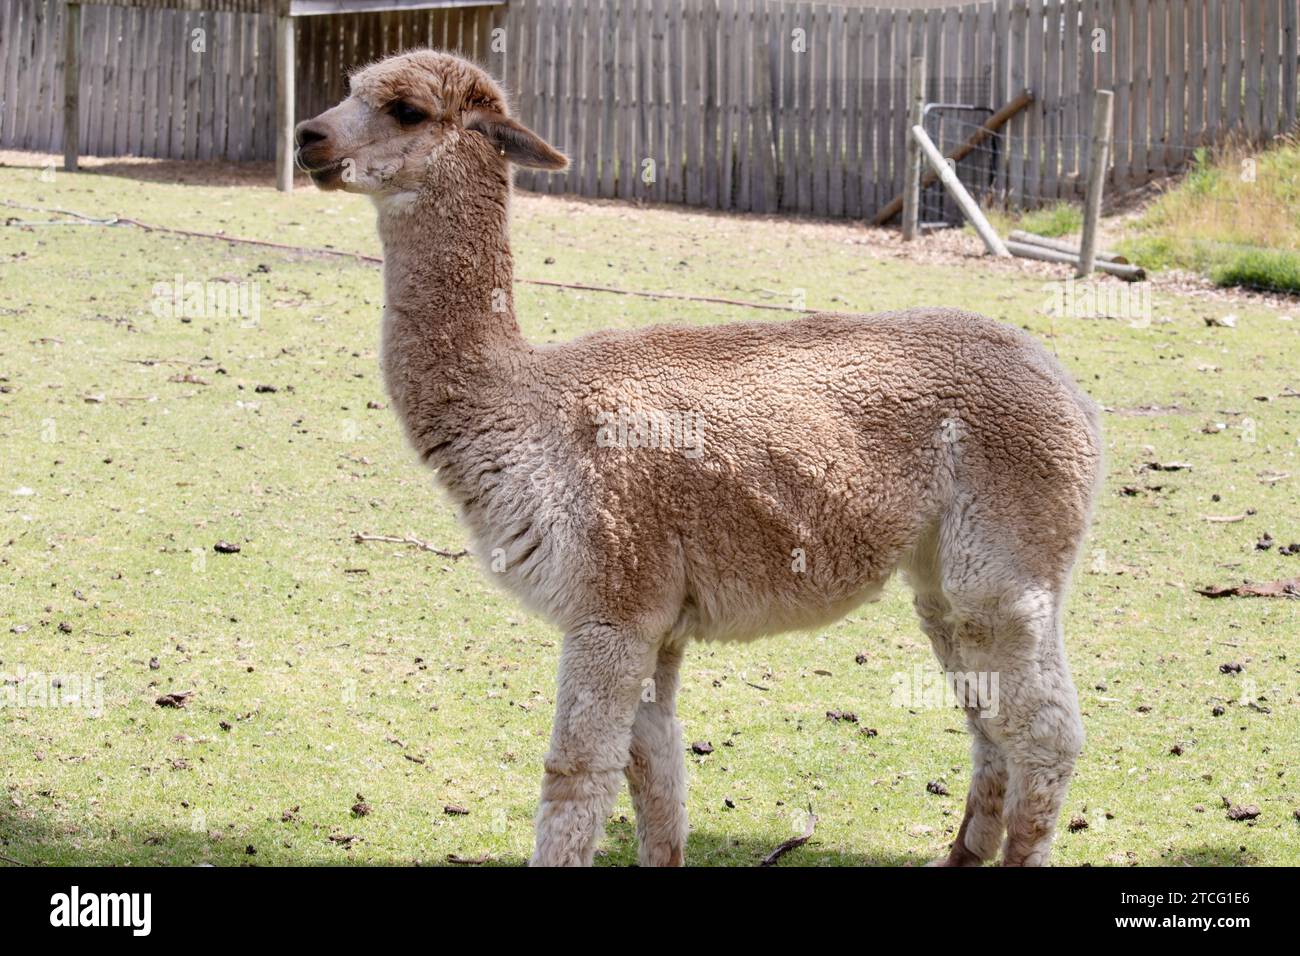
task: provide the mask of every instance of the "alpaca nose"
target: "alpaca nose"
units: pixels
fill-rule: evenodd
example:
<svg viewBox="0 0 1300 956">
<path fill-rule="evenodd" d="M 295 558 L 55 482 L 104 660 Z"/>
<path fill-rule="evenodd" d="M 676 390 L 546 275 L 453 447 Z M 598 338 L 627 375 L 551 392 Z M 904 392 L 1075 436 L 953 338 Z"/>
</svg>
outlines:
<svg viewBox="0 0 1300 956">
<path fill-rule="evenodd" d="M 314 120 L 308 120 L 297 125 L 295 132 L 295 142 L 297 147 L 302 148 L 323 141 L 328 138 L 328 134 L 323 125 L 318 123 Z"/>
</svg>

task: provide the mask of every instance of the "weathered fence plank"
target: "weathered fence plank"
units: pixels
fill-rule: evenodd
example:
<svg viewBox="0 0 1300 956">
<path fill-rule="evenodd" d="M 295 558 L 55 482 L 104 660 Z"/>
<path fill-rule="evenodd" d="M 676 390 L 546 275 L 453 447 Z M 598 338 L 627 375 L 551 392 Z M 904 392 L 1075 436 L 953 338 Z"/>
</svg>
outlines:
<svg viewBox="0 0 1300 956">
<path fill-rule="evenodd" d="M 1226 52 L 1225 56 L 1224 93 L 1226 132 L 1233 132 L 1242 123 L 1242 100 L 1243 68 L 1241 36 L 1243 10 L 1240 2 L 1236 0 L 1225 0 L 1223 7 Z"/>
<path fill-rule="evenodd" d="M 1043 167 L 1041 191 L 1044 201 L 1059 198 L 1061 185 L 1058 174 L 1060 153 L 1060 141 L 1063 104 L 1061 98 L 1062 84 L 1060 74 L 1063 56 L 1061 45 L 1062 37 L 1061 5 L 1048 3 L 1044 11 L 1044 23 L 1043 38 L 1044 45 L 1042 90 L 1045 107 L 1043 117 L 1042 135 L 1043 139 L 1042 154 Z"/>
<path fill-rule="evenodd" d="M 1280 32 L 1280 19 L 1279 0 L 1264 0 L 1262 41 L 1262 74 L 1261 131 L 1262 137 L 1272 137 L 1278 130 L 1280 91 L 1280 74 L 1281 60 L 1279 48 Z"/>
<path fill-rule="evenodd" d="M 1189 51 L 1187 85 L 1188 108 L 1185 134 L 1187 143 L 1191 146 L 1200 145 L 1205 135 L 1206 66 L 1205 51 L 1205 22 L 1206 4 L 1190 0 L 1187 6 Z"/>
<path fill-rule="evenodd" d="M 874 66 L 875 84 L 874 96 L 875 108 L 872 129 L 875 174 L 873 186 L 874 205 L 876 209 L 894 195 L 890 128 L 892 88 L 894 84 L 893 61 L 893 49 L 892 16 L 888 10 L 874 11 L 875 23 Z"/>
<path fill-rule="evenodd" d="M 1063 111 L 1060 132 L 1061 189 L 1057 194 L 1063 198 L 1072 198 L 1075 194 L 1078 182 L 1078 145 L 1080 138 L 1081 98 L 1079 92 L 1087 57 L 1080 54 L 1080 32 L 1081 0 L 1064 0 L 1062 30 L 1064 46 L 1061 72 Z"/>
<path fill-rule="evenodd" d="M 1223 98 L 1223 68 L 1224 30 L 1221 0 L 1208 0 L 1206 11 L 1206 21 L 1205 34 L 1207 42 L 1206 87 L 1206 108 L 1205 125 L 1207 138 L 1218 137 L 1222 132 Z"/>
<path fill-rule="evenodd" d="M 1039 108 L 1035 104 L 1012 120 L 1010 135 L 1007 143 L 1009 155 L 1008 184 L 1008 197 L 1012 206 L 1032 205 L 1037 201 L 1032 197 L 1027 197 L 1025 192 L 1026 142 L 1030 134 L 1029 117 L 1030 111 Z M 1012 89 L 1022 89 L 1028 86 L 1026 68 L 1029 24 L 1029 14 L 1027 3 L 1023 1 L 1012 6 L 1010 33 L 1010 81 Z"/>
<path fill-rule="evenodd" d="M 670 202 L 684 202 L 684 154 L 683 141 L 685 112 L 682 107 L 684 92 L 684 66 L 682 58 L 682 4 L 670 1 L 663 13 L 665 30 L 667 34 L 665 57 L 667 72 L 664 89 L 665 103 L 665 134 L 666 174 L 664 199 Z"/>
<path fill-rule="evenodd" d="M 1261 105 L 1261 82 L 1262 60 L 1260 39 L 1262 31 L 1260 0 L 1243 0 L 1243 19 L 1242 32 L 1244 59 L 1244 123 L 1247 136 L 1252 142 L 1259 138 L 1262 128 Z"/>
<path fill-rule="evenodd" d="M 1282 33 L 1282 108 L 1287 131 L 1293 130 L 1297 122 L 1297 61 L 1298 57 L 1297 40 L 1298 19 L 1300 19 L 1300 6 L 1293 0 L 1283 0 Z"/>
<path fill-rule="evenodd" d="M 841 214 L 851 218 L 862 218 L 862 182 L 861 115 L 863 111 L 861 100 L 863 83 L 861 63 L 863 11 L 859 8 L 851 8 L 845 12 L 844 27 L 845 42 L 844 51 L 844 69 L 845 153 L 840 172 L 843 184 L 843 208 Z"/>
<path fill-rule="evenodd" d="M 760 100 L 757 143 L 760 151 L 761 183 L 761 212 L 774 213 L 778 208 L 777 180 L 778 158 L 777 122 L 775 112 L 775 99 L 777 95 L 777 51 L 779 39 L 775 32 L 777 27 L 771 4 L 761 2 L 761 29 L 756 32 L 754 40 L 754 54 L 757 73 L 757 88 Z"/>
</svg>

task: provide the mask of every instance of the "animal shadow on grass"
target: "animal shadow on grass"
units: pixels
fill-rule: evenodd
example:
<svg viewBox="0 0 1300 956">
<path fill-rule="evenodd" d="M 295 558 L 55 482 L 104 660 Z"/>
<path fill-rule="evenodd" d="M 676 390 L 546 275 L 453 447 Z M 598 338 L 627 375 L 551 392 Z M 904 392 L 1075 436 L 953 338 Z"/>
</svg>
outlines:
<svg viewBox="0 0 1300 956">
<path fill-rule="evenodd" d="M 741 831 L 716 832 L 704 829 L 691 829 L 686 848 L 687 866 L 716 866 L 735 867 L 758 866 L 781 842 L 748 837 Z M 815 834 L 809 841 L 781 855 L 777 866 L 840 867 L 881 867 L 922 866 L 934 857 L 881 851 L 845 852 L 824 847 Z M 636 866 L 637 850 L 634 822 L 619 820 L 608 823 L 602 852 L 597 855 L 596 866 Z M 863 844 L 870 844 L 869 834 L 863 834 Z"/>
<path fill-rule="evenodd" d="M 220 833 L 219 826 L 210 830 L 142 825 L 133 820 L 112 826 L 113 848 L 96 847 L 78 828 L 53 828 L 38 811 L 0 808 L 0 867 L 56 865 L 91 866 L 115 865 L 192 866 L 207 863 L 218 866 L 412 866 L 509 867 L 526 865 L 527 854 L 495 854 L 467 845 L 452 861 L 443 852 L 435 856 L 414 844 L 408 852 L 387 857 L 350 850 L 345 842 L 332 845 L 336 859 L 322 859 L 318 844 L 330 840 L 330 830 L 313 828 L 280 833 L 281 822 L 240 835 Z M 691 831 L 685 853 L 688 867 L 757 867 L 776 847 L 780 840 L 747 836 L 742 830 L 721 832 L 700 828 Z M 862 834 L 862 851 L 847 852 L 823 846 L 817 836 L 783 854 L 777 865 L 815 867 L 921 867 L 942 852 L 913 854 L 871 849 L 870 833 Z M 1259 864 L 1255 855 L 1237 846 L 1190 846 L 1132 862 L 1145 867 L 1237 867 Z M 637 865 L 637 849 L 634 821 L 620 818 L 610 821 L 595 866 L 626 867 Z"/>
<path fill-rule="evenodd" d="M 242 836 L 226 835 L 215 844 L 210 833 L 181 827 L 142 826 L 133 822 L 112 826 L 116 851 L 81 846 L 85 835 L 77 831 L 60 832 L 48 826 L 38 814 L 0 812 L 0 866 L 25 865 L 103 866 L 128 863 L 147 866 L 193 866 L 209 863 L 216 866 L 425 866 L 513 867 L 527 864 L 527 855 L 506 854 L 478 856 L 476 848 L 468 847 L 453 861 L 443 855 L 429 856 L 413 846 L 411 854 L 386 858 L 351 853 L 344 844 L 337 847 L 337 860 L 322 860 L 313 843 L 330 839 L 328 833 L 297 833 L 289 846 L 269 846 L 268 830 Z M 742 834 L 692 830 L 685 855 L 689 866 L 756 866 L 773 851 L 777 843 L 746 837 Z M 815 837 L 782 855 L 778 866 L 894 867 L 923 865 L 930 857 L 881 852 L 848 853 L 823 847 Z M 636 866 L 636 843 L 634 822 L 611 821 L 595 866 Z"/>
<path fill-rule="evenodd" d="M 1260 865 L 1255 856 L 1243 847 L 1203 846 L 1183 849 L 1151 861 L 1144 865 L 1179 867 L 1235 867 Z"/>
<path fill-rule="evenodd" d="M 178 827 L 160 828 L 156 827 L 142 828 L 132 821 L 110 827 L 112 849 L 106 850 L 82 828 L 73 826 L 51 826 L 39 814 L 26 812 L 19 815 L 0 811 L 0 868 L 14 866 L 77 866 L 100 867 L 123 865 L 168 866 L 192 866 L 212 860 L 215 865 L 231 865 L 246 850 L 242 844 L 225 852 L 214 852 L 209 833 Z M 247 862 L 256 862 L 255 856 L 248 856 Z M 98 837 L 100 828 L 97 824 L 93 829 Z"/>
<path fill-rule="evenodd" d="M 24 858 L 25 854 L 20 850 L 15 848 L 15 844 L 26 845 L 55 845 L 61 838 L 54 833 L 43 816 L 30 810 L 19 810 L 9 806 L 0 807 L 0 867 L 19 866 L 34 862 Z"/>
</svg>

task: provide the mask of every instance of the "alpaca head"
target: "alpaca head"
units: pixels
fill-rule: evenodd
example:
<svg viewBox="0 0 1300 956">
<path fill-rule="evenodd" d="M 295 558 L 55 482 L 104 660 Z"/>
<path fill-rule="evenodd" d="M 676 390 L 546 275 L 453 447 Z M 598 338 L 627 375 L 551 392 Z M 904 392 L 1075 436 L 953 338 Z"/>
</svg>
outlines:
<svg viewBox="0 0 1300 956">
<path fill-rule="evenodd" d="M 503 91 L 484 70 L 459 57 L 429 49 L 395 55 L 351 74 L 349 96 L 333 108 L 296 126 L 296 160 L 320 189 L 350 191 L 378 197 L 431 190 L 447 191 L 474 179 L 495 174 L 500 181 L 508 178 L 507 163 L 549 170 L 564 169 L 566 158 L 509 116 Z"/>
</svg>

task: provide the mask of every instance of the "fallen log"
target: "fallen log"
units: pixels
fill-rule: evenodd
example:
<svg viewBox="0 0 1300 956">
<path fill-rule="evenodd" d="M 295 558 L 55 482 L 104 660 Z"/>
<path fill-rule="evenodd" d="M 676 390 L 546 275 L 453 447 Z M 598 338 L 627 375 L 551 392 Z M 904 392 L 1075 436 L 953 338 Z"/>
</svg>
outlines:
<svg viewBox="0 0 1300 956">
<path fill-rule="evenodd" d="M 1077 266 L 1079 262 L 1079 255 L 1061 252 L 1041 246 L 1010 240 L 1004 243 L 1008 251 L 1013 255 L 1025 258 Z M 1097 261 L 1096 269 L 1118 277 L 1127 281 L 1138 281 L 1145 278 L 1145 272 L 1140 266 L 1104 261 Z"/>
<path fill-rule="evenodd" d="M 1021 230 L 1014 230 L 1009 233 L 1009 239 L 1030 244 L 1036 245 L 1077 256 L 1081 256 L 1081 251 L 1065 241 L 1042 236 Z M 1095 259 L 1120 264 L 1129 264 L 1129 260 L 1119 253 L 1095 252 Z"/>
</svg>

